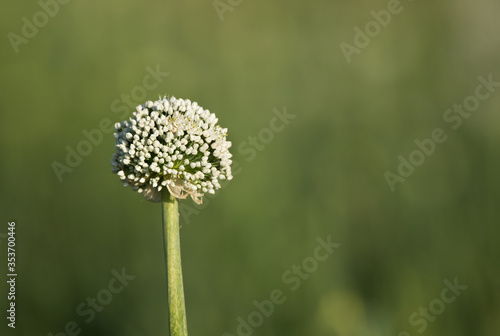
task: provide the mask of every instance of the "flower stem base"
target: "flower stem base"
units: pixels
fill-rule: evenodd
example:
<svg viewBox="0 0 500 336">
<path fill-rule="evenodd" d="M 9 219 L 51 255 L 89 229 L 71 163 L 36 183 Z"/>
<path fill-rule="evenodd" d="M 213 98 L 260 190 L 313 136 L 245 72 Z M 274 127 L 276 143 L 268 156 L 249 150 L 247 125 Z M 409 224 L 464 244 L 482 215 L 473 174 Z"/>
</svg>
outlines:
<svg viewBox="0 0 500 336">
<path fill-rule="evenodd" d="M 169 325 L 170 331 L 170 336 L 188 336 L 185 308 L 185 303 L 183 285 L 180 247 L 179 223 L 178 202 L 176 198 L 170 194 L 166 188 L 162 190 L 162 199 L 161 203 L 162 207 L 163 231 L 167 278 L 168 300 Z"/>
</svg>

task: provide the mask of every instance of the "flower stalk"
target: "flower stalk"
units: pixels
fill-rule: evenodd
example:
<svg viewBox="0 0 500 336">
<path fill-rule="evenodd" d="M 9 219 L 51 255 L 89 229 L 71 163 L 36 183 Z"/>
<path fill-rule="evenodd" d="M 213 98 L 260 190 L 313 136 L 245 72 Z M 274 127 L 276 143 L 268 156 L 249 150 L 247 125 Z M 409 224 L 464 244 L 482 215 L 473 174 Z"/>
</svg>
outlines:
<svg viewBox="0 0 500 336">
<path fill-rule="evenodd" d="M 168 296 L 168 309 L 170 336 L 188 336 L 187 327 L 183 284 L 180 245 L 179 224 L 178 201 L 166 188 L 162 190 L 161 199 L 163 226 L 164 245 L 165 253 L 166 269 Z"/>
</svg>

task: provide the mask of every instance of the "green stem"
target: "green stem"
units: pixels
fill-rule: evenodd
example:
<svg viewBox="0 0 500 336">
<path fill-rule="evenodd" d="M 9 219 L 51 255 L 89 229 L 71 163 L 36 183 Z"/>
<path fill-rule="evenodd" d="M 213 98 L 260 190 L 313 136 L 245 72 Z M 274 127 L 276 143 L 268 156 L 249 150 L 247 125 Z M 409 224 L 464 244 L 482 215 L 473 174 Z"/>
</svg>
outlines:
<svg viewBox="0 0 500 336">
<path fill-rule="evenodd" d="M 177 199 L 168 192 L 167 188 L 162 189 L 162 208 L 163 228 L 165 256 L 167 276 L 168 304 L 170 336 L 187 336 L 187 328 L 182 273 L 179 231 L 179 224 L 178 203 Z"/>
</svg>

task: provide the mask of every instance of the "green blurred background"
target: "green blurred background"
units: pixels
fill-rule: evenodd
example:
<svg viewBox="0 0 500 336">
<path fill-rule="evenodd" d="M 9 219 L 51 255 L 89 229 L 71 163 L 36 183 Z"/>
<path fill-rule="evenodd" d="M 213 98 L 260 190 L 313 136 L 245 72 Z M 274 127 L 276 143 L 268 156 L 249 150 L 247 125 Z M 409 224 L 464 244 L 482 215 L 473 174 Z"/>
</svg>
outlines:
<svg viewBox="0 0 500 336">
<path fill-rule="evenodd" d="M 114 149 L 114 135 L 106 131 L 101 142 L 60 182 L 51 165 L 56 161 L 64 165 L 68 146 L 74 149 L 85 137 L 81 131 L 98 129 L 101 119 L 120 121 L 123 114 L 110 105 L 142 85 L 148 66 L 169 73 L 154 90 L 147 90 L 147 100 L 166 94 L 191 99 L 216 113 L 222 126 L 228 128 L 239 173 L 216 197 L 208 199 L 205 206 L 196 208 L 191 200 L 182 200 L 181 239 L 189 335 L 238 335 L 239 317 L 246 319 L 256 308 L 252 302 L 267 300 L 274 289 L 281 289 L 288 299 L 248 335 L 388 336 L 418 335 L 420 326 L 410 325 L 409 317 L 440 297 L 446 279 L 469 286 L 421 331 L 426 335 L 500 335 L 499 206 L 500 92 L 495 92 L 455 131 L 442 119 L 445 111 L 475 92 L 479 76 L 500 80 L 500 4 L 496 1 L 404 1 L 403 10 L 348 63 L 339 46 L 342 41 L 353 45 L 354 29 L 374 20 L 369 11 L 387 9 L 388 1 L 290 1 L 234 0 L 221 19 L 211 1 L 169 2 L 124 0 L 101 2 L 70 1 L 15 53 L 7 35 L 10 31 L 20 36 L 24 17 L 31 18 L 42 9 L 37 2 L 4 1 L 1 19 L 0 159 L 0 233 L 6 233 L 8 219 L 17 222 L 17 329 L 7 328 L 4 314 L 1 335 L 46 335 L 63 331 L 67 322 L 76 321 L 83 335 L 167 335 L 166 289 L 159 205 L 143 201 L 111 173 L 110 159 Z M 407 158 L 416 147 L 413 140 L 428 138 L 434 128 L 443 128 L 448 138 L 392 193 L 383 172 L 396 172 L 400 155 Z M 107 287 L 113 271 L 123 269 L 136 278 L 87 324 L 75 308 Z M 313 255 L 319 237 L 342 245 L 293 291 L 281 280 L 284 273 Z M 249 137 L 256 137 L 273 120 L 273 109 L 284 110 L 296 117 L 249 161 Z M 2 280 L 6 275 L 6 237 L 0 238 Z M 7 310 L 6 283 L 2 281 L 2 311 Z"/>
</svg>

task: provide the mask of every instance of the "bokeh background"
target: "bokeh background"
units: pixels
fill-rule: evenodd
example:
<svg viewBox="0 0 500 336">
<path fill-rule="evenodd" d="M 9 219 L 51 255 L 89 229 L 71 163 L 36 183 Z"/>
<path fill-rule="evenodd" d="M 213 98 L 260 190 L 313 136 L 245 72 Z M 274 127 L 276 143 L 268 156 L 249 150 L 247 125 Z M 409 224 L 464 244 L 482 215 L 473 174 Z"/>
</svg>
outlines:
<svg viewBox="0 0 500 336">
<path fill-rule="evenodd" d="M 144 100 L 167 94 L 194 100 L 217 114 L 221 124 L 228 129 L 239 174 L 201 209 L 190 200 L 182 200 L 181 237 L 189 335 L 316 335 L 321 336 L 418 335 L 422 325 L 410 325 L 409 317 L 440 297 L 446 279 L 468 287 L 421 331 L 423 335 L 500 335 L 499 207 L 500 121 L 500 92 L 494 91 L 456 131 L 443 121 L 444 112 L 476 91 L 479 76 L 500 81 L 500 4 L 493 0 L 402 1 L 403 10 L 348 63 L 339 46 L 343 42 L 354 44 L 355 28 L 374 20 L 369 11 L 387 9 L 388 1 L 280 1 L 246 0 L 221 3 L 232 8 L 219 16 L 212 1 L 167 2 L 122 0 L 101 2 L 72 1 L 60 5 L 59 12 L 15 53 L 7 33 L 21 34 L 23 16 L 31 20 L 42 9 L 37 2 L 4 1 L 1 13 L 0 87 L 0 233 L 6 233 L 9 219 L 17 222 L 17 329 L 6 328 L 6 282 L 1 281 L 2 335 L 59 335 L 70 320 L 77 323 L 83 335 L 167 335 L 166 289 L 159 205 L 142 201 L 140 195 L 123 186 L 111 172 L 110 159 L 115 147 L 112 132 L 104 132 L 102 141 L 60 182 L 53 169 L 53 162 L 65 163 L 68 146 L 74 150 L 85 137 L 81 131 L 98 129 L 103 118 L 118 122 L 124 114 L 111 106 L 141 86 L 148 67 L 170 73 Z M 407 158 L 416 147 L 413 140 L 428 138 L 434 128 L 442 128 L 448 136 L 413 174 L 390 190 L 383 172 L 396 172 L 400 155 Z M 136 277 L 88 324 L 75 308 L 108 286 L 113 268 Z M 303 280 L 295 292 L 281 279 L 284 273 L 313 255 L 319 236 L 342 245 Z M 274 289 L 281 289 L 288 299 L 252 331 L 238 333 L 239 317 L 246 319 L 256 308 L 252 302 L 266 300 Z M 250 139 L 269 126 L 275 110 L 284 110 L 296 116 L 249 160 Z M 0 236 L 1 279 L 6 275 L 6 237 Z"/>
</svg>

